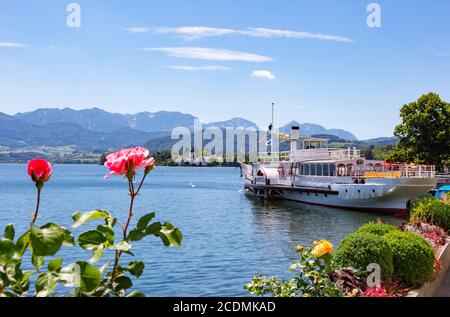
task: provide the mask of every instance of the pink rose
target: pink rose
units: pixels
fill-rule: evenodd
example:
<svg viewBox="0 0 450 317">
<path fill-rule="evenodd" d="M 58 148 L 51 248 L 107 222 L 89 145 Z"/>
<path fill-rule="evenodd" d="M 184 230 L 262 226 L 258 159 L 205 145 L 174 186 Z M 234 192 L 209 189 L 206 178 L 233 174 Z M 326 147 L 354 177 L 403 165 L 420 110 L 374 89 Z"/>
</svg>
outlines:
<svg viewBox="0 0 450 317">
<path fill-rule="evenodd" d="M 43 159 L 32 159 L 28 164 L 28 166 L 27 171 L 31 178 L 34 182 L 47 182 L 50 178 L 52 174 L 52 167 L 50 163 Z"/>
<path fill-rule="evenodd" d="M 116 175 L 134 174 L 138 169 L 143 168 L 153 168 L 156 163 L 155 159 L 149 156 L 149 150 L 142 147 L 135 147 L 137 148 L 124 149 L 112 154 L 108 155 L 104 164 L 111 172 L 104 178 L 107 179 L 111 176 Z"/>
</svg>

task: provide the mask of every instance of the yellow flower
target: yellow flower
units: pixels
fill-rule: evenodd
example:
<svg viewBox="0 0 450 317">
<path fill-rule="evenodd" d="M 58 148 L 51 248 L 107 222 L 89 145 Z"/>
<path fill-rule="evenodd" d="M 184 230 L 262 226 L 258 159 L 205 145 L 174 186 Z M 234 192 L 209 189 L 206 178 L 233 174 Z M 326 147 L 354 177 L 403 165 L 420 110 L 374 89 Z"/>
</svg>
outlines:
<svg viewBox="0 0 450 317">
<path fill-rule="evenodd" d="M 331 254 L 333 251 L 333 246 L 329 241 L 325 240 L 321 240 L 320 242 L 314 242 L 315 247 L 313 251 L 312 252 L 313 255 L 317 257 L 321 257 L 325 255 L 326 254 Z"/>
<path fill-rule="evenodd" d="M 299 245 L 297 245 L 296 250 L 296 252 L 302 252 L 303 250 L 303 246 Z"/>
</svg>

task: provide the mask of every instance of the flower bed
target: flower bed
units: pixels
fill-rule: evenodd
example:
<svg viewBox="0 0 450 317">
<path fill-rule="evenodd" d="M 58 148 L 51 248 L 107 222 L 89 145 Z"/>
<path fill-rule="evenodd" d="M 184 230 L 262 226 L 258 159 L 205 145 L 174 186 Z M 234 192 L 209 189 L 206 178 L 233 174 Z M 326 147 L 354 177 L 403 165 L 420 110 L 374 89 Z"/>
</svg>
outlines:
<svg viewBox="0 0 450 317">
<path fill-rule="evenodd" d="M 432 281 L 425 283 L 421 288 L 411 290 L 406 297 L 432 297 L 436 295 L 442 285 L 444 278 L 450 267 L 450 239 L 447 239 L 445 245 L 440 247 L 438 251 L 437 264 L 436 270 L 440 271 L 437 277 Z"/>
<path fill-rule="evenodd" d="M 295 277 L 289 280 L 259 275 L 244 287 L 251 293 L 258 296 L 269 295 L 280 297 L 293 297 L 297 296 L 308 297 L 395 297 L 432 296 L 436 294 L 450 265 L 450 245 L 446 229 L 439 226 L 440 222 L 433 222 L 437 219 L 447 219 L 446 210 L 440 210 L 433 202 L 427 201 L 426 203 L 434 206 L 431 212 L 426 211 L 429 221 L 424 223 L 422 218 L 414 218 L 407 224 L 396 227 L 378 222 L 364 225 L 358 231 L 347 236 L 341 243 L 337 250 L 333 254 L 333 246 L 327 241 L 315 242 L 313 247 L 305 248 L 298 246 L 296 250 L 301 259 L 294 262 L 289 269 L 295 273 Z M 421 211 L 424 212 L 424 204 L 420 204 Z M 434 217 L 437 213 L 441 217 Z"/>
</svg>

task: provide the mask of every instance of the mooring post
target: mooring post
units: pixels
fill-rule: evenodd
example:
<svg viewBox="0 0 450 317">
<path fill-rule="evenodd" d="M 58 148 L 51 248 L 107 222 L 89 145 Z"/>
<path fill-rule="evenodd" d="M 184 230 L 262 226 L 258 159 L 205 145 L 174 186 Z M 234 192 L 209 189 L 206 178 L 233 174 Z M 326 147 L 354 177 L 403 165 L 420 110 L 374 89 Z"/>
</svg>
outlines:
<svg viewBox="0 0 450 317">
<path fill-rule="evenodd" d="M 409 199 L 406 204 L 406 219 L 408 223 L 409 223 L 409 222 L 411 215 L 411 202 Z"/>
</svg>

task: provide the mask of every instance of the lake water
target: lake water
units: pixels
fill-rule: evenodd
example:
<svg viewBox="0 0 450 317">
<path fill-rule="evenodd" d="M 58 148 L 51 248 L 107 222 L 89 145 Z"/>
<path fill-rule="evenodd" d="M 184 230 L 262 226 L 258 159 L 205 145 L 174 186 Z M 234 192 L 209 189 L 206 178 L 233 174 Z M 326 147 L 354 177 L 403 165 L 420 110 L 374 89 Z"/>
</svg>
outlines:
<svg viewBox="0 0 450 317">
<path fill-rule="evenodd" d="M 150 175 L 135 205 L 136 218 L 148 212 L 156 212 L 158 220 L 171 222 L 182 230 L 184 237 L 182 249 L 163 247 L 159 239 L 150 237 L 134 245 L 133 252 L 146 263 L 146 271 L 135 284 L 135 289 L 141 290 L 148 296 L 234 296 L 249 295 L 242 286 L 260 272 L 269 275 L 285 276 L 290 262 L 295 256 L 295 246 L 299 244 L 307 245 L 315 240 L 328 239 L 337 246 L 343 237 L 365 223 L 376 219 L 379 215 L 308 206 L 289 202 L 269 202 L 247 197 L 242 191 L 243 187 L 238 168 L 182 168 L 158 167 Z M 48 222 L 55 222 L 70 227 L 72 213 L 77 210 L 86 211 L 97 209 L 110 210 L 120 221 L 125 222 L 129 203 L 126 182 L 120 177 L 102 180 L 107 171 L 104 167 L 93 165 L 55 165 L 53 179 L 45 186 L 42 197 L 41 215 L 37 222 L 42 225 Z M 26 166 L 17 164 L 0 164 L 0 231 L 9 223 L 15 223 L 21 233 L 28 225 L 35 204 L 35 188 L 26 174 Z M 63 248 L 63 255 L 72 260 L 88 260 L 91 254 L 87 251 L 73 252 L 72 248 Z M 386 222 L 399 223 L 396 219 L 380 217 Z M 121 259 L 132 261 L 131 257 L 125 256 Z"/>
</svg>

